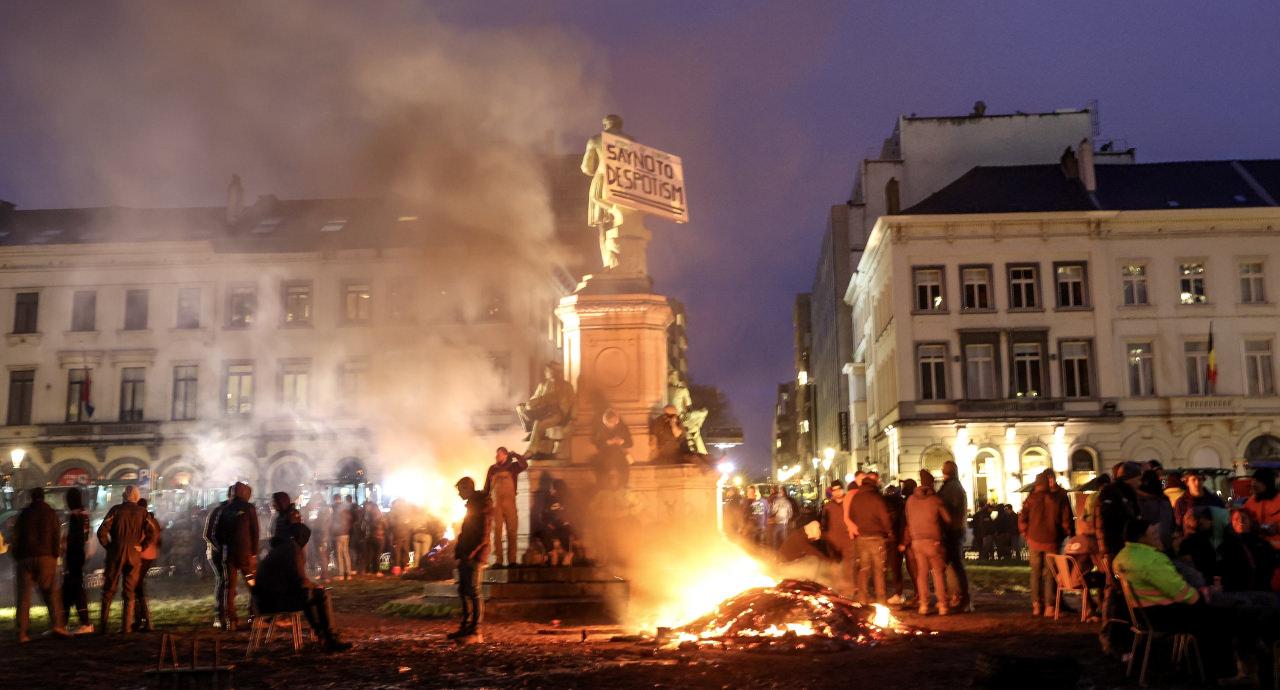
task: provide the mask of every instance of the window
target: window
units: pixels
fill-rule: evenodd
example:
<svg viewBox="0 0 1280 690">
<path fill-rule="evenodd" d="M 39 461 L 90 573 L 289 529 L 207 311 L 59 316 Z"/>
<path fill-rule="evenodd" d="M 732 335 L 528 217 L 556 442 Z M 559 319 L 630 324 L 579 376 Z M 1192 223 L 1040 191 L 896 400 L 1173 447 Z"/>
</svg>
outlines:
<svg viewBox="0 0 1280 690">
<path fill-rule="evenodd" d="M 1239 265 L 1239 272 L 1241 295 L 1240 302 L 1247 304 L 1258 304 L 1266 302 L 1264 285 L 1263 262 L 1244 262 Z"/>
<path fill-rule="evenodd" d="M 966 394 L 969 399 L 991 399 L 996 398 L 995 345 L 989 343 L 965 344 L 964 350 L 966 373 Z"/>
<path fill-rule="evenodd" d="M 1209 350 L 1207 341 L 1190 341 L 1184 343 L 1184 356 L 1188 395 L 1210 395 L 1211 383 L 1208 379 Z"/>
<path fill-rule="evenodd" d="M 1198 304 L 1207 302 L 1207 296 L 1205 286 L 1205 269 L 1203 263 L 1181 263 L 1179 267 L 1180 304 Z"/>
<path fill-rule="evenodd" d="M 1081 263 L 1077 264 L 1055 264 L 1055 273 L 1057 288 L 1057 308 L 1082 308 L 1088 306 L 1086 278 L 1086 264 Z"/>
<path fill-rule="evenodd" d="M 73 296 L 73 304 L 71 330 L 83 332 L 94 331 L 96 326 L 96 291 L 76 291 Z"/>
<path fill-rule="evenodd" d="M 231 415 L 250 415 L 253 409 L 254 379 L 253 365 L 249 364 L 233 364 L 227 366 L 226 382 L 224 390 L 224 414 Z"/>
<path fill-rule="evenodd" d="M 173 390 L 172 419 L 176 421 L 186 421 L 196 419 L 197 413 L 198 389 L 198 367 L 193 365 L 174 366 L 173 379 Z"/>
<path fill-rule="evenodd" d="M 496 389 L 505 395 L 511 392 L 511 379 L 512 357 L 509 352 L 490 352 L 488 355 L 488 361 L 496 380 L 495 383 Z"/>
<path fill-rule="evenodd" d="M 371 287 L 366 283 L 350 283 L 345 286 L 344 307 L 344 320 L 348 323 L 368 323 L 371 315 Z"/>
<path fill-rule="evenodd" d="M 1013 375 L 1014 383 L 1014 395 L 1019 398 L 1028 397 L 1039 397 L 1044 390 L 1042 383 L 1042 351 L 1039 343 L 1025 342 L 1017 342 L 1012 345 L 1013 349 L 1014 367 Z"/>
<path fill-rule="evenodd" d="M 990 268 L 982 267 L 961 267 L 962 285 L 962 309 L 969 310 L 988 310 L 993 308 L 990 295 L 991 272 Z"/>
<path fill-rule="evenodd" d="M 1038 278 L 1038 265 L 1010 265 L 1008 269 L 1008 277 L 1010 296 L 1009 309 L 1039 309 Z"/>
<path fill-rule="evenodd" d="M 15 295 L 15 311 L 13 327 L 13 334 L 31 334 L 37 332 L 37 323 L 39 296 L 39 292 L 22 292 Z"/>
<path fill-rule="evenodd" d="M 506 295 L 504 287 L 500 285 L 491 284 L 484 287 L 481 294 L 480 309 L 478 320 L 484 322 L 504 322 L 508 320 L 508 314 L 506 302 Z"/>
<path fill-rule="evenodd" d="M 1091 347 L 1089 341 L 1062 341 L 1059 347 L 1064 398 L 1089 398 L 1091 393 L 1090 362 Z"/>
<path fill-rule="evenodd" d="M 176 327 L 180 329 L 194 329 L 200 326 L 200 288 L 181 288 L 178 292 Z"/>
<path fill-rule="evenodd" d="M 66 422 L 73 422 L 85 421 L 92 416 L 93 408 L 91 401 L 91 375 L 89 369 L 81 368 L 68 370 L 68 382 L 66 412 Z"/>
<path fill-rule="evenodd" d="M 1123 305 L 1133 306 L 1149 304 L 1147 284 L 1147 268 L 1145 264 L 1127 264 L 1122 267 L 1122 277 Z"/>
<path fill-rule="evenodd" d="M 946 381 L 946 344 L 922 344 L 917 346 L 917 354 L 919 385 L 919 396 L 921 400 L 947 400 Z"/>
<path fill-rule="evenodd" d="M 146 330 L 148 323 L 149 291 L 144 289 L 132 289 L 126 291 L 124 330 Z"/>
<path fill-rule="evenodd" d="M 943 291 L 943 269 L 939 266 L 929 268 L 917 268 L 913 270 L 915 291 L 915 310 L 922 312 L 940 312 L 945 310 Z"/>
<path fill-rule="evenodd" d="M 229 289 L 228 300 L 228 328 L 246 328 L 251 326 L 255 321 L 257 305 L 256 294 L 256 288 L 249 286 L 237 286 Z"/>
<path fill-rule="evenodd" d="M 1128 345 L 1127 364 L 1130 395 L 1136 397 L 1147 397 L 1155 395 L 1153 359 L 1153 345 L 1147 341 L 1142 343 L 1132 343 Z"/>
<path fill-rule="evenodd" d="M 31 424 L 35 374 L 35 370 L 15 370 L 10 372 L 9 391 L 7 414 L 7 422 L 8 426 L 27 425 Z"/>
<path fill-rule="evenodd" d="M 141 367 L 127 367 L 122 369 L 121 378 L 120 403 L 120 421 L 139 421 L 143 419 L 143 408 L 145 396 L 145 369 Z"/>
<path fill-rule="evenodd" d="M 312 285 L 307 282 L 294 282 L 285 284 L 283 288 L 283 325 L 288 326 L 306 326 L 311 324 L 312 308 Z"/>
<path fill-rule="evenodd" d="M 282 363 L 281 376 L 281 403 L 285 409 L 296 412 L 306 412 L 309 407 L 309 375 L 310 363 L 306 361 L 291 361 Z"/>
<path fill-rule="evenodd" d="M 361 397 L 365 389 L 366 366 L 364 362 L 345 362 L 338 370 L 338 405 L 341 409 L 354 412 L 360 408 Z"/>
<path fill-rule="evenodd" d="M 900 184 L 896 177 L 891 179 L 886 183 L 885 190 L 885 212 L 887 215 L 899 213 L 901 209 L 900 196 Z"/>
<path fill-rule="evenodd" d="M 1245 347 L 1246 388 L 1248 395 L 1258 396 L 1275 395 L 1274 368 L 1272 349 L 1272 344 L 1270 340 L 1246 340 Z"/>
</svg>

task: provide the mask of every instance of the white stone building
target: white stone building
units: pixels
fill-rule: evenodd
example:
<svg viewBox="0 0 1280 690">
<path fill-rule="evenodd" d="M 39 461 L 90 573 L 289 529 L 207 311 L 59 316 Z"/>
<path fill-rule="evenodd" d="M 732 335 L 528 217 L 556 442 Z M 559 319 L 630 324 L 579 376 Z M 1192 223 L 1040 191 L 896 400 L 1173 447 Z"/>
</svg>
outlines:
<svg viewBox="0 0 1280 690">
<path fill-rule="evenodd" d="M 974 168 L 946 187 L 900 213 L 877 219 L 846 294 L 854 313 L 854 361 L 850 370 L 851 412 L 868 433 L 856 459 L 897 477 L 914 476 L 922 466 L 936 472 L 945 460 L 956 459 L 970 497 L 1019 503 L 1018 489 L 1050 466 L 1069 484 L 1077 484 L 1123 460 L 1159 459 L 1167 467 L 1241 468 L 1246 461 L 1280 452 L 1280 398 L 1276 394 L 1276 348 L 1280 342 L 1280 160 L 1229 161 L 1097 166 L 1088 142 L 1058 164 Z M 1216 359 L 1216 382 L 1208 374 L 1210 334 Z"/>
<path fill-rule="evenodd" d="M 578 272 L 573 256 L 593 256 L 594 238 L 582 225 L 581 176 L 567 166 L 554 208 L 568 259 L 553 259 L 546 249 L 523 252 L 516 236 L 470 228 L 447 228 L 422 207 L 399 200 L 278 200 L 267 196 L 242 209 L 235 189 L 226 208 L 21 210 L 0 204 L 0 322 L 7 328 L 1 355 L 8 399 L 0 439 L 7 478 L 27 486 L 139 480 L 158 498 L 180 491 L 185 500 L 220 494 L 231 479 L 249 480 L 259 495 L 276 489 L 297 492 L 319 482 L 357 484 L 380 466 L 379 431 L 402 428 L 406 437 L 451 423 L 457 436 L 510 432 L 515 421 L 510 404 L 527 396 L 546 361 L 559 360 L 560 332 L 551 310 L 558 298 L 572 290 Z M 11 448 L 25 449 L 28 458 L 15 474 L 7 459 Z"/>
</svg>

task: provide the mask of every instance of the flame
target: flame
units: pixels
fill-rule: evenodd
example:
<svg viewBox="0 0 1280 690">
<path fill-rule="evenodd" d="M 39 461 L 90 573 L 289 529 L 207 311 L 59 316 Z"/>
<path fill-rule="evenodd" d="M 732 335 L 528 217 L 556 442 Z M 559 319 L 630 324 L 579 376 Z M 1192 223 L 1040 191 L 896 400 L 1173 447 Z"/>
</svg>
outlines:
<svg viewBox="0 0 1280 690">
<path fill-rule="evenodd" d="M 896 622 L 892 616 L 889 608 L 880 604 L 873 604 L 875 611 L 872 623 L 877 627 L 884 628 L 896 627 Z"/>
<path fill-rule="evenodd" d="M 681 563 L 682 577 L 672 579 L 662 602 L 655 607 L 646 620 L 638 622 L 645 628 L 651 629 L 658 626 L 678 627 L 703 615 L 713 609 L 722 601 L 751 588 L 772 586 L 777 583 L 777 579 L 766 575 L 761 564 L 736 546 L 721 540 L 718 548 L 707 548 L 698 563 Z"/>
</svg>

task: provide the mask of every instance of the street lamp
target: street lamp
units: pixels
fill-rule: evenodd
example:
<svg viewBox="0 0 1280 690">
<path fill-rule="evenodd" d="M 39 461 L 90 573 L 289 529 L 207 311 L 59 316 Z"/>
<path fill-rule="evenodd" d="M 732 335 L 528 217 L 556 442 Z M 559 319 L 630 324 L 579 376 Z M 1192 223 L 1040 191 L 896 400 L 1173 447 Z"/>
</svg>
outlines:
<svg viewBox="0 0 1280 690">
<path fill-rule="evenodd" d="M 21 448 L 15 448 L 10 451 L 11 464 L 14 470 L 14 486 L 15 490 L 20 488 L 18 480 L 20 469 L 25 457 L 25 450 Z"/>
</svg>

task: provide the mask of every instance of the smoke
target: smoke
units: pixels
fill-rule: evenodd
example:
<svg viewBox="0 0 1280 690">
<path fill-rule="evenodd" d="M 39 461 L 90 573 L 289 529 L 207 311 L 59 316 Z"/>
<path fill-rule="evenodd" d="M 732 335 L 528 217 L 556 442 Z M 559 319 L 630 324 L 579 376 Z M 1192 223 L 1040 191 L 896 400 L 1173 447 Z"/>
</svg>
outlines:
<svg viewBox="0 0 1280 690">
<path fill-rule="evenodd" d="M 416 278 L 418 318 L 441 326 L 411 331 L 375 328 L 312 345 L 311 410 L 285 409 L 278 400 L 277 363 L 299 352 L 275 331 L 272 310 L 281 281 L 294 277 L 287 265 L 259 267 L 260 326 L 240 346 L 219 345 L 202 370 L 221 377 L 221 361 L 251 358 L 258 368 L 255 418 L 288 418 L 314 440 L 352 427 L 332 404 L 341 384 L 333 361 L 368 361 L 359 417 L 372 429 L 382 474 L 427 466 L 434 477 L 481 471 L 492 455 L 492 439 L 477 439 L 473 421 L 528 395 L 525 357 L 537 352 L 555 291 L 549 278 L 554 267 L 572 256 L 557 239 L 547 155 L 595 130 L 601 113 L 601 62 L 588 40 L 554 27 L 512 30 L 465 28 L 444 23 L 413 2 L 177 3 L 128 1 L 9 6 L 0 37 L 0 120 L 29 133 L 31 173 L 0 195 L 25 207 L 119 205 L 146 207 L 223 205 L 230 174 L 239 173 L 251 191 L 283 197 L 391 197 L 423 210 L 418 226 L 445 240 L 416 255 L 394 258 L 377 268 Z M 224 481 L 247 456 L 251 429 L 216 422 L 199 433 L 196 442 L 214 481 Z M 481 297 L 496 282 L 506 293 L 504 308 L 518 321 L 461 333 L 453 313 L 468 321 L 489 306 Z M 366 457 L 372 449 L 353 447 L 339 452 Z M 335 467 L 315 467 L 316 474 L 332 476 Z M 515 361 L 492 357 L 497 350 L 513 354 Z M 496 438 L 518 441 L 509 430 Z"/>
</svg>

